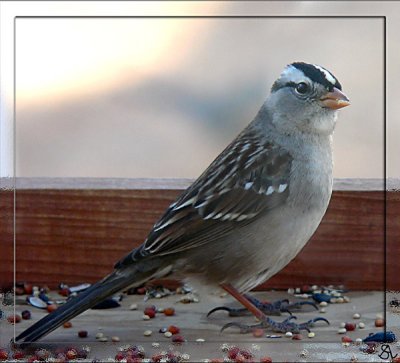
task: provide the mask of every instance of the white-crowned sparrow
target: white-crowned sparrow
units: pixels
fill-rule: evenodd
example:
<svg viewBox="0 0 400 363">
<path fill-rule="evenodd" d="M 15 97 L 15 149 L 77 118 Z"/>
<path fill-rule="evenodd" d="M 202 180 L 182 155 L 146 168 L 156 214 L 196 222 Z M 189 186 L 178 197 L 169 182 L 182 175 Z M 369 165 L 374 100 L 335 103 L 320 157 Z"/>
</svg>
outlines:
<svg viewBox="0 0 400 363">
<path fill-rule="evenodd" d="M 269 96 L 254 119 L 212 163 L 201 175 L 166 211 L 150 232 L 145 242 L 118 262 L 113 272 L 83 293 L 33 325 L 16 338 L 17 344 L 35 341 L 67 321 L 111 295 L 127 287 L 140 285 L 152 278 L 159 278 L 173 271 L 189 277 L 196 274 L 207 283 L 220 284 L 239 299 L 235 291 L 246 292 L 278 272 L 294 258 L 310 238 L 318 226 L 328 206 L 332 189 L 332 134 L 334 130 L 338 109 L 349 105 L 349 100 L 341 91 L 341 85 L 331 72 L 317 65 L 296 62 L 287 66 L 273 85 Z"/>
</svg>

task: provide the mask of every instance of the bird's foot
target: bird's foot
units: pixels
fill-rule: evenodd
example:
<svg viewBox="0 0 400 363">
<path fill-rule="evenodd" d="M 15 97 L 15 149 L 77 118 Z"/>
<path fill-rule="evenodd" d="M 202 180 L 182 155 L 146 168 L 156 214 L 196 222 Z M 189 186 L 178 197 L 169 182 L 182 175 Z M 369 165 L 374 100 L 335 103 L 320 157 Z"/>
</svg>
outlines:
<svg viewBox="0 0 400 363">
<path fill-rule="evenodd" d="M 292 320 L 297 318 L 291 315 L 288 318 L 281 322 L 277 322 L 272 319 L 265 317 L 260 323 L 253 325 L 249 325 L 241 323 L 233 322 L 227 323 L 221 328 L 221 332 L 230 327 L 236 327 L 240 329 L 240 333 L 248 333 L 253 331 L 256 329 L 269 329 L 275 332 L 284 333 L 289 332 L 297 334 L 304 330 L 310 332 L 310 328 L 314 326 L 317 321 L 325 321 L 329 326 L 329 322 L 327 319 L 320 317 L 315 318 L 303 323 L 299 324 L 293 322 Z"/>
<path fill-rule="evenodd" d="M 301 301 L 290 303 L 288 299 L 277 300 L 277 301 L 271 303 L 267 302 L 263 302 L 251 296 L 246 294 L 245 296 L 249 301 L 266 315 L 281 315 L 282 312 L 286 312 L 292 315 L 291 311 L 301 309 L 305 305 L 310 305 L 318 310 L 317 306 L 314 302 L 306 301 Z M 217 311 L 227 311 L 230 316 L 234 317 L 248 315 L 249 313 L 248 309 L 244 308 L 232 308 L 223 306 L 219 306 L 209 311 L 207 315 L 208 316 Z"/>
</svg>

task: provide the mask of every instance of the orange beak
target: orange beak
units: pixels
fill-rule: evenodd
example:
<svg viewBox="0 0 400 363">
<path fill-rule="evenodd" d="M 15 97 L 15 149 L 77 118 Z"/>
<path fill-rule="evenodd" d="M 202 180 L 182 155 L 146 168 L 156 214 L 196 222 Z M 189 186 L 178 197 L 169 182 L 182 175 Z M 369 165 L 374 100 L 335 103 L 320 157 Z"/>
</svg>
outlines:
<svg viewBox="0 0 400 363">
<path fill-rule="evenodd" d="M 329 108 L 334 110 L 342 108 L 347 106 L 350 105 L 350 102 L 346 95 L 338 89 L 339 88 L 334 87 L 333 91 L 328 93 L 322 97 L 320 98 L 321 104 L 322 102 L 323 107 Z"/>
</svg>

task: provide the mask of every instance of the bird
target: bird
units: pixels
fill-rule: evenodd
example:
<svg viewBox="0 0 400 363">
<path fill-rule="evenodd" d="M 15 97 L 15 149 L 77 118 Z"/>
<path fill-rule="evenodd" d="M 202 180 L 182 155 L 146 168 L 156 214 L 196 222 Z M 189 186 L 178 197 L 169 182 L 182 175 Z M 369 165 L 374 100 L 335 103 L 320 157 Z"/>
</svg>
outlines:
<svg viewBox="0 0 400 363">
<path fill-rule="evenodd" d="M 276 323 L 264 315 L 256 305 L 244 294 L 277 273 L 297 255 L 314 233 L 326 212 L 332 193 L 333 173 L 332 140 L 339 109 L 348 106 L 350 102 L 337 78 L 324 67 L 312 63 L 294 62 L 287 65 L 273 84 L 269 95 L 254 118 L 208 167 L 166 210 L 152 228 L 144 241 L 116 263 L 112 272 L 83 292 L 37 322 L 16 337 L 15 343 L 24 346 L 36 341 L 71 319 L 112 295 L 125 289 L 139 286 L 152 279 L 157 279 L 169 275 L 179 274 L 204 284 L 221 286 L 267 325 L 283 330 L 300 327 L 287 319 L 281 323 Z"/>
</svg>

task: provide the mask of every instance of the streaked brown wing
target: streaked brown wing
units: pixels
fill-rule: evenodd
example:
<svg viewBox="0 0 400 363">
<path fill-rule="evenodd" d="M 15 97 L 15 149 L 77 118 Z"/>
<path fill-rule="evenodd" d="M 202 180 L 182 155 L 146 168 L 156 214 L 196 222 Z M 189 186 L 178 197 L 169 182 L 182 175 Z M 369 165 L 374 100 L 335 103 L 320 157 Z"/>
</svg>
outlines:
<svg viewBox="0 0 400 363">
<path fill-rule="evenodd" d="M 185 250 L 208 243 L 244 224 L 250 223 L 258 217 L 286 201 L 289 191 L 289 175 L 292 157 L 279 146 L 263 142 L 254 133 L 247 129 L 235 139 L 191 186 L 167 209 L 165 213 L 154 226 L 143 245 L 119 262 L 125 265 L 141 256 L 154 255 L 163 255 Z"/>
</svg>

